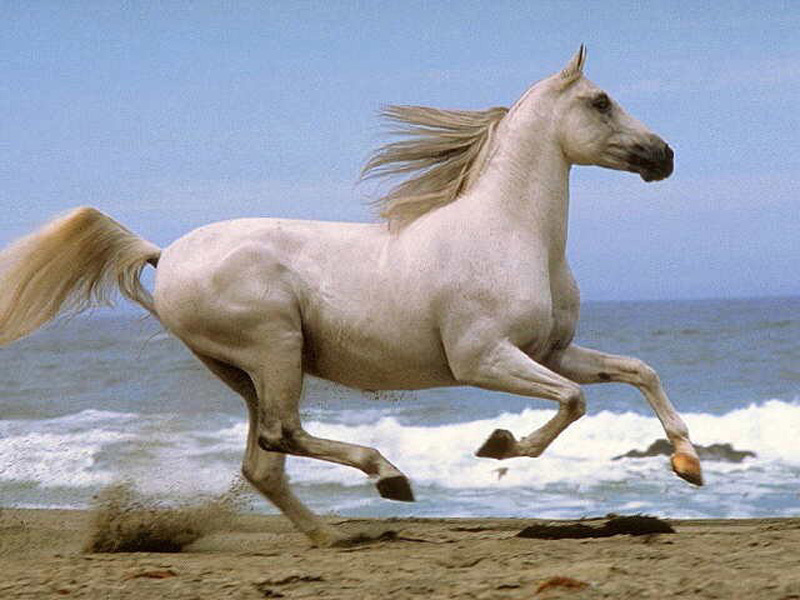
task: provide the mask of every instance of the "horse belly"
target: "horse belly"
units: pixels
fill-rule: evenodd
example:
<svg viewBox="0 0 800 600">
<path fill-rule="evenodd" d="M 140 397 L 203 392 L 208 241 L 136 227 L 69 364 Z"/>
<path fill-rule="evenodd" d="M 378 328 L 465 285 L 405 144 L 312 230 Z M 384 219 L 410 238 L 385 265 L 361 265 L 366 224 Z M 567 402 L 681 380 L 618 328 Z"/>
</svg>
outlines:
<svg viewBox="0 0 800 600">
<path fill-rule="evenodd" d="M 378 390 L 421 389 L 455 384 L 440 342 L 432 332 L 423 331 L 420 327 L 398 325 L 394 328 L 383 326 L 366 326 L 362 323 L 348 325 L 344 323 L 304 323 L 304 370 L 309 374 L 359 389 Z"/>
</svg>

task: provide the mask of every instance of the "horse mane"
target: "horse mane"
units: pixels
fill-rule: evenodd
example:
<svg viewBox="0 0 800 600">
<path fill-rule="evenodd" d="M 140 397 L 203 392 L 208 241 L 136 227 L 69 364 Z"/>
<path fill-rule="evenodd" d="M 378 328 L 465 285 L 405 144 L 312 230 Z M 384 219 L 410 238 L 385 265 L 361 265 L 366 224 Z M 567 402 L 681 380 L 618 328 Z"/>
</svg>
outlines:
<svg viewBox="0 0 800 600">
<path fill-rule="evenodd" d="M 482 168 L 497 125 L 509 110 L 504 107 L 496 107 L 481 111 L 445 110 L 427 107 L 389 105 L 381 111 L 380 116 L 396 125 L 391 134 L 406 138 L 383 145 L 372 154 L 361 172 L 361 179 L 409 176 L 372 203 L 391 226 L 403 227 L 422 215 L 455 200 L 471 186 Z"/>
</svg>

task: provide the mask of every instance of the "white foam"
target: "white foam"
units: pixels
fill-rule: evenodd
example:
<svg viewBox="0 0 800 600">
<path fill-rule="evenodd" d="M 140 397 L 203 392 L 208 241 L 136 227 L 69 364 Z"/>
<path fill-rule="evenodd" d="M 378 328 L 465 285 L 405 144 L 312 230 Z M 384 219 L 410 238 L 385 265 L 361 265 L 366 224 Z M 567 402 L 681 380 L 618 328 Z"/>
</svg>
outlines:
<svg viewBox="0 0 800 600">
<path fill-rule="evenodd" d="M 84 431 L 90 428 L 107 428 L 117 426 L 123 426 L 140 416 L 136 414 L 88 409 L 79 412 L 46 419 L 22 419 L 0 420 L 0 435 L 14 435 L 31 431 L 55 433 L 73 431 Z"/>
<path fill-rule="evenodd" d="M 43 487 L 80 487 L 102 485 L 109 483 L 114 480 L 115 475 L 111 472 L 95 468 L 97 457 L 105 445 L 134 439 L 135 435 L 93 429 L 77 433 L 31 433 L 0 438 L 0 481 L 34 482 Z"/>
<path fill-rule="evenodd" d="M 614 461 L 610 459 L 633 449 L 644 449 L 657 438 L 666 437 L 657 418 L 630 413 L 620 414 L 605 412 L 583 418 L 569 427 L 542 456 L 535 459 L 517 458 L 501 462 L 475 458 L 474 452 L 495 428 L 509 429 L 518 437 L 530 433 L 552 417 L 554 410 L 526 410 L 519 414 L 504 414 L 492 419 L 432 427 L 405 427 L 393 418 L 382 418 L 372 425 L 333 425 L 316 422 L 307 423 L 308 430 L 321 437 L 342 440 L 379 448 L 385 456 L 419 483 L 453 489 L 476 488 L 488 485 L 542 489 L 555 484 L 579 485 L 588 483 L 621 482 L 631 478 L 670 477 L 665 465 L 666 457 Z M 788 465 L 800 465 L 800 405 L 774 400 L 718 416 L 702 414 L 684 415 L 695 441 L 702 444 L 731 442 L 737 450 L 753 450 L 759 457 L 738 464 L 707 461 L 704 466 L 708 477 L 724 477 L 737 472 L 759 468 L 776 461 Z M 294 481 L 358 485 L 364 478 L 353 470 L 326 463 L 305 461 L 293 463 L 290 472 Z M 508 470 L 502 478 L 496 470 L 502 466 Z"/>
<path fill-rule="evenodd" d="M 435 426 L 410 426 L 389 415 L 368 424 L 356 418 L 337 424 L 308 421 L 307 428 L 313 435 L 375 447 L 411 478 L 421 502 L 409 508 L 379 500 L 364 474 L 354 469 L 320 461 L 291 457 L 287 464 L 291 480 L 323 510 L 364 511 L 394 510 L 392 514 L 527 515 L 534 506 L 538 516 L 573 517 L 607 510 L 630 510 L 675 517 L 736 516 L 792 513 L 796 491 L 792 486 L 800 473 L 800 404 L 772 400 L 720 415 L 684 414 L 696 444 L 731 443 L 738 450 L 753 450 L 758 456 L 739 463 L 704 461 L 705 488 L 697 489 L 679 482 L 670 471 L 667 457 L 611 460 L 633 449 L 643 449 L 665 434 L 655 416 L 603 412 L 588 416 L 571 425 L 541 457 L 498 461 L 474 457 L 474 452 L 495 428 L 510 429 L 518 438 L 538 428 L 555 413 L 550 410 L 529 410 L 477 421 Z M 46 489 L 60 486 L 92 490 L 120 479 L 130 480 L 147 493 L 181 496 L 223 493 L 238 474 L 247 434 L 247 424 L 239 421 L 218 429 L 193 430 L 178 416 L 86 411 L 49 420 L 0 420 L 0 484 L 30 482 Z"/>
<path fill-rule="evenodd" d="M 762 459 L 774 459 L 800 465 L 800 405 L 779 400 L 770 400 L 761 404 L 752 404 L 745 408 L 734 410 L 722 416 L 716 416 L 704 414 L 692 414 L 685 416 L 696 443 L 706 444 L 729 442 L 736 448 L 752 450 Z"/>
</svg>

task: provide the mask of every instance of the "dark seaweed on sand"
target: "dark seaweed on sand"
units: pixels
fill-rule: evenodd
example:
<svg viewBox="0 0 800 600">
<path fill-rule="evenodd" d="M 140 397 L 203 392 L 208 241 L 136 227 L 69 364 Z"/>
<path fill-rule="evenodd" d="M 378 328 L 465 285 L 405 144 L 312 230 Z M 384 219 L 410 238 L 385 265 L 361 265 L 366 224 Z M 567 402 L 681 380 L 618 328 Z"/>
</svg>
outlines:
<svg viewBox="0 0 800 600">
<path fill-rule="evenodd" d="M 664 533 L 675 533 L 674 529 L 667 522 L 652 516 L 613 516 L 599 522 L 585 523 L 559 523 L 535 524 L 527 527 L 518 533 L 516 537 L 543 539 L 575 539 L 609 537 L 617 535 L 646 535 Z"/>
</svg>

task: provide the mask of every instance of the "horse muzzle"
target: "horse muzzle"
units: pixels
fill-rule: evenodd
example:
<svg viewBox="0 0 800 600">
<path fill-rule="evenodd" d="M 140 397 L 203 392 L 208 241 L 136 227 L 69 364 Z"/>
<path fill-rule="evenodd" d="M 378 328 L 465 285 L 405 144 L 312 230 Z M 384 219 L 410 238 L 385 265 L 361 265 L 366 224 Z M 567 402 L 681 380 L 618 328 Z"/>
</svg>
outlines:
<svg viewBox="0 0 800 600">
<path fill-rule="evenodd" d="M 662 180 L 670 176 L 674 168 L 674 153 L 668 144 L 659 139 L 656 143 L 648 145 L 636 144 L 629 153 L 627 159 L 629 170 L 638 173 L 645 182 Z"/>
</svg>

